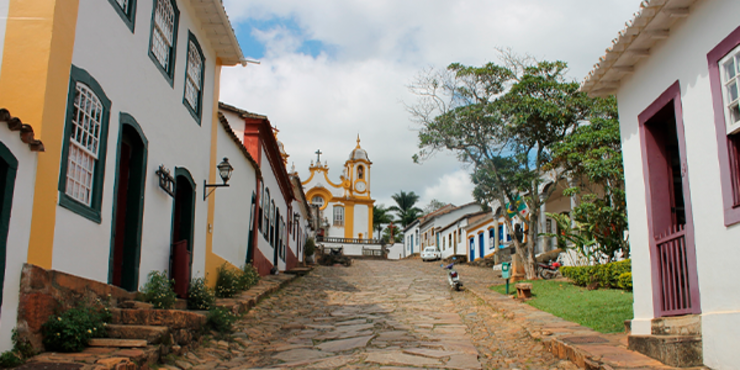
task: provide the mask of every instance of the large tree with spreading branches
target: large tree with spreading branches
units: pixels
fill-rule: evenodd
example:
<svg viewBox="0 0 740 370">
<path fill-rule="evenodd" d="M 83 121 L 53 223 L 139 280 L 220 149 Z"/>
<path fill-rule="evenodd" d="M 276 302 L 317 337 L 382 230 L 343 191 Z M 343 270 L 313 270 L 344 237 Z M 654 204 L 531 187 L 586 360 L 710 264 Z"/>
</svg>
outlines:
<svg viewBox="0 0 740 370">
<path fill-rule="evenodd" d="M 415 104 L 406 106 L 413 120 L 419 124 L 419 153 L 413 157 L 416 162 L 426 160 L 437 151 L 446 150 L 454 152 L 461 161 L 473 167 L 472 181 L 475 186 L 474 195 L 477 201 L 486 203 L 513 204 L 517 201 L 525 202 L 528 215 L 501 212 L 510 231 L 515 229 L 513 223 L 515 217 L 519 218 L 525 232 L 522 240 L 513 239 L 517 256 L 523 261 L 526 277 L 531 279 L 536 276 L 534 253 L 535 242 L 540 232 L 538 223 L 540 208 L 557 187 L 545 187 L 545 181 L 558 182 L 565 174 L 552 168 L 552 148 L 589 117 L 595 100 L 578 91 L 578 84 L 565 78 L 567 65 L 563 62 L 534 61 L 526 58 L 515 58 L 505 54 L 503 65 L 489 63 L 479 67 L 455 63 L 442 70 L 424 70 L 408 88 L 419 98 Z"/>
</svg>

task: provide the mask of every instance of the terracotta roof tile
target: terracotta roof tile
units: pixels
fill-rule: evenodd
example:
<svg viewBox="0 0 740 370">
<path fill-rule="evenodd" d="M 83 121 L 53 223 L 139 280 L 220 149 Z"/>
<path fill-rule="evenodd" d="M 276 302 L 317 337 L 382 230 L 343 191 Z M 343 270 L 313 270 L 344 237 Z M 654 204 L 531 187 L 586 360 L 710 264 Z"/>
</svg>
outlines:
<svg viewBox="0 0 740 370">
<path fill-rule="evenodd" d="M 31 151 L 40 152 L 44 152 L 45 150 L 43 143 L 39 140 L 35 139 L 35 135 L 32 126 L 28 124 L 24 124 L 19 118 L 11 116 L 10 112 L 4 108 L 0 108 L 0 123 L 5 122 L 11 131 L 19 131 L 21 141 L 28 144 Z"/>
</svg>

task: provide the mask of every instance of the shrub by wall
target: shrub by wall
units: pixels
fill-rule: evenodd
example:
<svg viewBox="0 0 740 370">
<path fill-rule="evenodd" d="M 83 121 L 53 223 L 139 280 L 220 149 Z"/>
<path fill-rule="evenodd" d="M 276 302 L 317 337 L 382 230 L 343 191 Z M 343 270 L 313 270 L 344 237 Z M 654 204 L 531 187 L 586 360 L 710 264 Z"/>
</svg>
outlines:
<svg viewBox="0 0 740 370">
<path fill-rule="evenodd" d="M 562 275 L 570 279 L 575 284 L 581 286 L 586 286 L 594 282 L 598 283 L 599 287 L 608 288 L 619 288 L 632 291 L 631 260 L 625 260 L 601 265 L 572 267 L 566 266 L 561 268 Z"/>
</svg>

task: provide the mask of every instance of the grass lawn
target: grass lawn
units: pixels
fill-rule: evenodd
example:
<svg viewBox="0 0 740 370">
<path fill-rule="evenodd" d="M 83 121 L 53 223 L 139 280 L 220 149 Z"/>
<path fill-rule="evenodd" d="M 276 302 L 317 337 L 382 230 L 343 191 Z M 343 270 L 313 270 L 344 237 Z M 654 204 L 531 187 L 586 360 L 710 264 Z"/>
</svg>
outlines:
<svg viewBox="0 0 740 370">
<path fill-rule="evenodd" d="M 537 281 L 525 281 L 532 284 L 533 299 L 525 302 L 536 308 L 603 333 L 623 332 L 624 328 L 624 320 L 633 319 L 633 293 L 621 290 L 609 289 L 601 289 L 590 291 L 584 288 L 576 286 L 566 281 L 536 280 Z M 497 285 L 489 288 L 504 295 L 506 285 Z M 509 284 L 509 294 L 516 294 L 515 284 Z"/>
</svg>

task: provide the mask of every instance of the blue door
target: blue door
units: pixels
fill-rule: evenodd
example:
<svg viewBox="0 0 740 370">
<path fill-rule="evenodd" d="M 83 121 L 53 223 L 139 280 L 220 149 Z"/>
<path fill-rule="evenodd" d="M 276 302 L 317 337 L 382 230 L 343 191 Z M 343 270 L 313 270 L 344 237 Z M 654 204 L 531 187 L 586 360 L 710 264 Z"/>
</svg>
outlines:
<svg viewBox="0 0 740 370">
<path fill-rule="evenodd" d="M 469 240 L 469 251 L 470 257 L 469 255 L 470 261 L 474 261 L 475 259 L 475 239 L 471 237 Z"/>
<path fill-rule="evenodd" d="M 412 234 L 410 239 L 411 249 L 411 254 L 415 253 L 414 252 L 414 235 Z"/>
<path fill-rule="evenodd" d="M 481 258 L 485 256 L 485 245 L 484 241 L 485 233 L 481 233 L 480 235 L 479 233 L 479 247 L 480 253 L 479 253 Z"/>
</svg>

